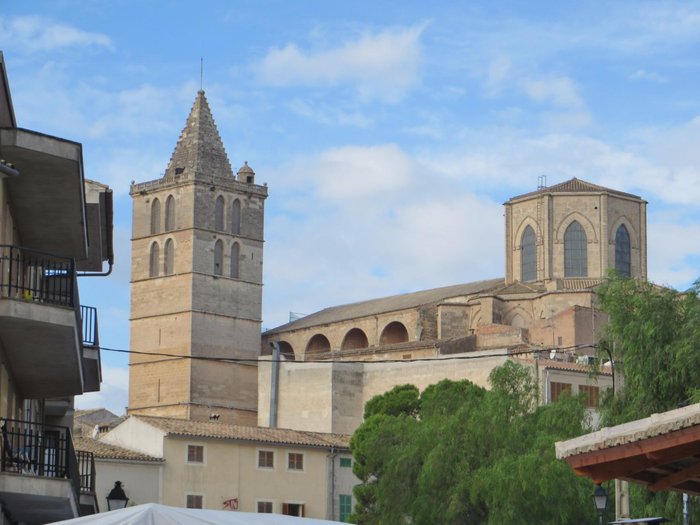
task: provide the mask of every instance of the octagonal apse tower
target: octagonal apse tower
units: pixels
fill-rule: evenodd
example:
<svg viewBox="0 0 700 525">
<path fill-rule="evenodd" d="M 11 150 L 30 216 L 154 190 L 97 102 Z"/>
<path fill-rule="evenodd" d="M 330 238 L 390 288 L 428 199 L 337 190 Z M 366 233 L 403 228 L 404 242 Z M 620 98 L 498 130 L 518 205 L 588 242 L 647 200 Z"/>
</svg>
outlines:
<svg viewBox="0 0 700 525">
<path fill-rule="evenodd" d="M 132 260 L 130 339 L 131 354 L 128 413 L 198 420 L 218 419 L 232 423 L 256 425 L 257 395 L 257 357 L 260 353 L 264 205 L 268 187 L 255 184 L 255 172 L 246 164 L 234 175 L 204 93 L 200 89 L 163 177 L 152 181 L 132 184 L 130 191 L 133 202 Z"/>
</svg>

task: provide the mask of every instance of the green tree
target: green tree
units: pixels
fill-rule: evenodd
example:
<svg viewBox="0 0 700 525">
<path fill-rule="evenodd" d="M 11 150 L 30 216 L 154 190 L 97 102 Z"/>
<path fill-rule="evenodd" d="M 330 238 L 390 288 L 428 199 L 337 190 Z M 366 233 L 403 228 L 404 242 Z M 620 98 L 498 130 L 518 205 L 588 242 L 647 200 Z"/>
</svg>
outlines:
<svg viewBox="0 0 700 525">
<path fill-rule="evenodd" d="M 404 385 L 368 401 L 365 420 L 352 437 L 351 446 L 355 460 L 354 472 L 363 483 L 354 489 L 357 503 L 351 519 L 356 523 L 371 525 L 393 525 L 398 523 L 459 525 L 470 524 L 595 523 L 595 517 L 590 497 L 593 488 L 590 481 L 575 477 L 567 465 L 554 457 L 554 441 L 583 434 L 584 409 L 582 399 L 567 397 L 552 405 L 537 407 L 537 387 L 530 369 L 509 362 L 493 371 L 490 377 L 491 390 L 486 390 L 467 381 L 443 381 L 429 387 L 419 396 L 413 397 L 414 387 Z"/>
<path fill-rule="evenodd" d="M 618 385 L 614 397 L 610 391 L 601 399 L 602 423 L 607 426 L 623 423 L 699 401 L 700 383 L 700 280 L 687 292 L 682 293 L 646 282 L 622 278 L 612 275 L 598 290 L 598 297 L 602 308 L 609 318 L 599 343 L 599 356 L 602 360 L 610 353 L 613 357 L 617 377 L 624 375 L 624 385 Z M 636 515 L 662 515 L 680 523 L 682 512 L 681 494 L 670 492 L 654 494 L 643 487 L 630 484 L 630 507 Z M 691 498 L 692 523 L 700 521 L 700 500 Z"/>
</svg>

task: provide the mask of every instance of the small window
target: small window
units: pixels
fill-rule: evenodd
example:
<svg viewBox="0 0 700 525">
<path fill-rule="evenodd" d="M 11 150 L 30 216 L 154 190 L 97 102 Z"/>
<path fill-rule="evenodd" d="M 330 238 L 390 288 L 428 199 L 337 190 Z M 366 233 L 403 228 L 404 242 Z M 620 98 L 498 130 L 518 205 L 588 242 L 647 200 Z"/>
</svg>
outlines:
<svg viewBox="0 0 700 525">
<path fill-rule="evenodd" d="M 222 275 L 223 259 L 223 243 L 220 238 L 215 244 L 214 255 L 214 275 Z"/>
<path fill-rule="evenodd" d="M 160 210 L 160 201 L 156 198 L 152 201 L 151 210 L 151 234 L 155 234 L 160 233 L 160 219 L 161 215 Z"/>
<path fill-rule="evenodd" d="M 287 515 L 301 517 L 305 517 L 305 508 L 304 504 L 292 503 L 283 503 L 282 507 L 282 514 Z"/>
<path fill-rule="evenodd" d="M 155 241 L 151 246 L 150 252 L 149 271 L 149 277 L 157 277 L 159 274 L 159 268 L 158 270 L 159 262 L 159 246 Z"/>
<path fill-rule="evenodd" d="M 166 200 L 166 206 L 165 227 L 165 231 L 171 231 L 175 229 L 175 202 L 174 198 L 171 194 Z"/>
<path fill-rule="evenodd" d="M 564 393 L 568 393 L 568 395 L 571 395 L 572 389 L 572 385 L 568 383 L 554 382 L 550 382 L 550 402 L 557 402 Z"/>
<path fill-rule="evenodd" d="M 288 453 L 288 470 L 304 470 L 304 458 L 303 454 L 299 453 Z"/>
<path fill-rule="evenodd" d="M 224 231 L 224 199 L 221 195 L 217 197 L 215 204 L 215 230 L 220 231 Z"/>
<path fill-rule="evenodd" d="M 597 408 L 599 403 L 599 387 L 590 385 L 579 385 L 578 389 L 579 393 L 584 395 L 586 399 L 586 406 L 589 408 Z"/>
<path fill-rule="evenodd" d="M 230 262 L 231 266 L 230 269 L 230 276 L 235 279 L 239 278 L 239 271 L 240 249 L 240 245 L 235 241 L 231 247 Z"/>
<path fill-rule="evenodd" d="M 272 513 L 273 511 L 273 503 L 269 501 L 259 501 L 257 504 L 257 512 L 260 513 Z"/>
<path fill-rule="evenodd" d="M 258 453 L 258 468 L 274 468 L 274 451 L 259 450 Z"/>
<path fill-rule="evenodd" d="M 352 511 L 352 495 L 339 494 L 339 520 L 342 522 L 348 522 L 349 517 Z"/>
<path fill-rule="evenodd" d="M 204 463 L 204 447 L 196 445 L 188 445 L 187 452 L 187 463 Z"/>
<path fill-rule="evenodd" d="M 203 509 L 203 495 L 187 494 L 186 497 L 186 508 L 195 509 Z"/>
<path fill-rule="evenodd" d="M 240 234 L 241 218 L 241 205 L 240 200 L 236 199 L 232 202 L 231 209 L 231 233 L 235 235 Z"/>
<path fill-rule="evenodd" d="M 340 459 L 340 467 L 343 467 L 348 468 L 352 466 L 352 458 L 342 457 Z"/>
<path fill-rule="evenodd" d="M 170 275 L 173 273 L 174 265 L 174 244 L 172 239 L 168 239 L 165 244 L 164 271 L 164 275 Z"/>
</svg>

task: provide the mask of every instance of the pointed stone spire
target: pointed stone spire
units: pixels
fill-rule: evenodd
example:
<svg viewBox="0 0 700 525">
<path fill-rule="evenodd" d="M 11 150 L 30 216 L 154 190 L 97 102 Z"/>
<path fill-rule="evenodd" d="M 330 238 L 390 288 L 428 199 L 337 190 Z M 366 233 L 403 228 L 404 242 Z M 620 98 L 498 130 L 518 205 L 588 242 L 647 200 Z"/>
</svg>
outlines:
<svg viewBox="0 0 700 525">
<path fill-rule="evenodd" d="M 192 108 L 169 163 L 165 173 L 165 179 L 181 178 L 207 180 L 223 177 L 234 177 L 231 166 L 209 107 L 204 91 L 200 90 L 197 94 Z"/>
</svg>

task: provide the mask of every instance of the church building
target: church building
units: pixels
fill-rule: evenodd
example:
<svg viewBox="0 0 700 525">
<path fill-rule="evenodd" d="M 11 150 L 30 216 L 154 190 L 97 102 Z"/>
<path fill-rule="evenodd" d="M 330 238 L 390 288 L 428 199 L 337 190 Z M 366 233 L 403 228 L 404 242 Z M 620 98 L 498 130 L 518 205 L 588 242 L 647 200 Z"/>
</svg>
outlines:
<svg viewBox="0 0 700 525">
<path fill-rule="evenodd" d="M 200 89 L 163 177 L 149 182 L 132 183 L 130 192 L 133 202 L 130 362 L 129 414 L 159 416 L 255 425 L 257 405 L 257 358 L 260 348 L 262 285 L 264 204 L 268 187 L 256 184 L 254 171 L 246 163 L 234 174 L 204 93 Z M 207 358 L 232 358 L 230 362 Z"/>
</svg>

